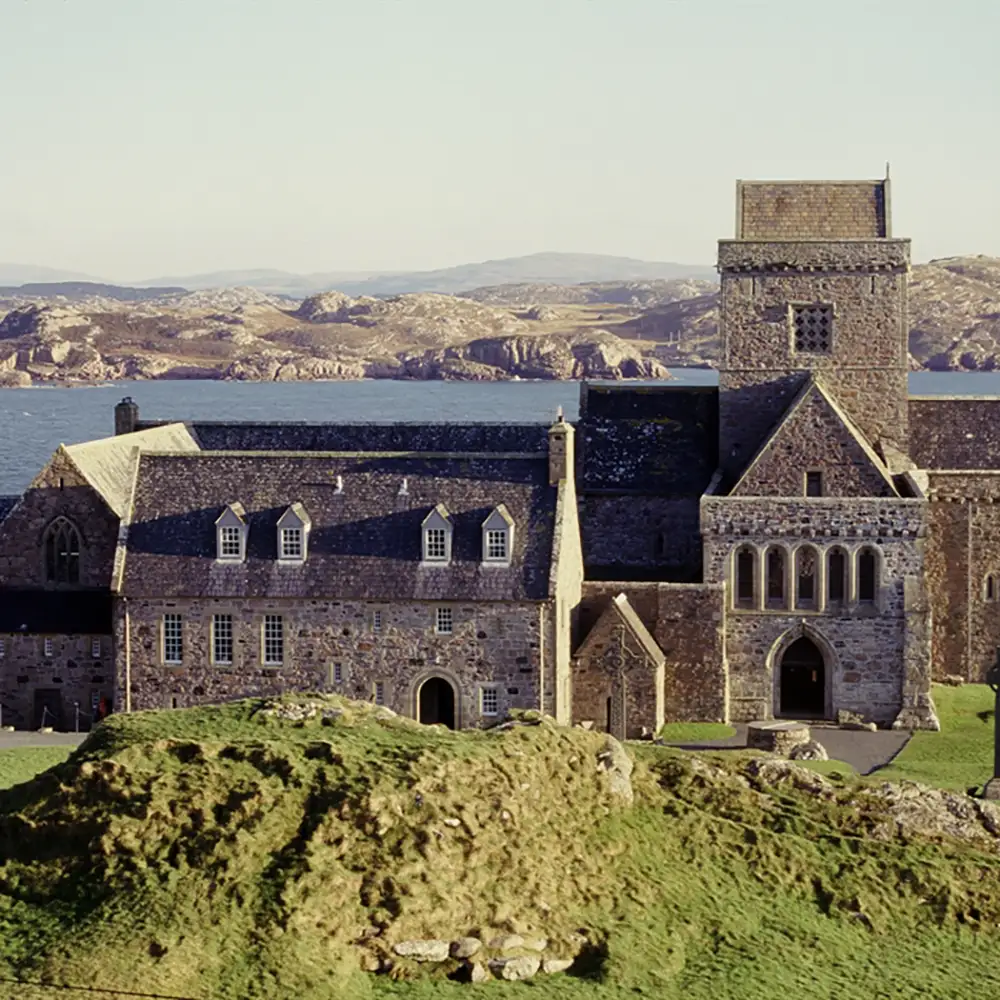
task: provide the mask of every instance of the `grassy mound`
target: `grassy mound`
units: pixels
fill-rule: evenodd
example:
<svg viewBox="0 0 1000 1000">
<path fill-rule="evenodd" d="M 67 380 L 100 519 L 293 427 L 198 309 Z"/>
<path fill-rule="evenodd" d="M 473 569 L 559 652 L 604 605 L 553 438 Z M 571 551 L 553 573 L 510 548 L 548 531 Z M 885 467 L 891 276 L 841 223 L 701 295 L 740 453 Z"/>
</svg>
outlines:
<svg viewBox="0 0 1000 1000">
<path fill-rule="evenodd" d="M 654 746 L 635 747 L 634 806 L 622 806 L 595 762 L 605 737 L 540 721 L 499 732 L 452 732 L 422 726 L 365 705 L 328 697 L 309 719 L 288 700 L 275 715 L 264 702 L 109 718 L 67 762 L 0 796 L 0 976 L 206 999 L 485 996 L 752 998 L 794 989 L 799 997 L 978 997 L 1000 991 L 1000 972 L 985 960 L 1000 944 L 1000 851 L 990 810 L 949 799 L 934 806 L 955 823 L 927 824 L 912 790 L 899 794 L 748 754 L 697 756 Z M 448 983 L 458 961 L 423 966 L 394 956 L 392 945 L 407 940 L 516 934 L 547 938 L 546 955 L 577 958 L 569 972 L 526 983 Z"/>
</svg>

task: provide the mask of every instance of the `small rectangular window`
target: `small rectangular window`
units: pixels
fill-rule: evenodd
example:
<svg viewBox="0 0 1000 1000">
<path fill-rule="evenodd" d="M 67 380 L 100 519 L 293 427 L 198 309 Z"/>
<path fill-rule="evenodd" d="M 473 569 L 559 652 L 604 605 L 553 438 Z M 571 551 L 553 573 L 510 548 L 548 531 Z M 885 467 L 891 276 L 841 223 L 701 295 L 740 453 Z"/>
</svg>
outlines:
<svg viewBox="0 0 1000 1000">
<path fill-rule="evenodd" d="M 491 529 L 486 531 L 486 556 L 487 560 L 493 560 L 502 561 L 508 559 L 507 531 L 502 529 Z"/>
<path fill-rule="evenodd" d="M 212 639 L 213 661 L 217 664 L 231 664 L 233 660 L 233 619 L 231 614 L 215 614 L 212 621 Z"/>
<path fill-rule="evenodd" d="M 435 620 L 435 632 L 438 634 L 451 634 L 453 631 L 453 613 L 451 607 L 440 607 L 436 609 Z"/>
<path fill-rule="evenodd" d="M 43 641 L 43 651 L 45 657 L 52 657 L 54 648 L 53 640 L 50 638 L 45 638 Z"/>
<path fill-rule="evenodd" d="M 6 651 L 6 646 L 4 638 L 0 638 L 0 658 L 5 657 Z"/>
<path fill-rule="evenodd" d="M 486 715 L 494 715 L 498 714 L 498 690 L 494 687 L 485 687 L 481 689 L 481 714 Z"/>
<path fill-rule="evenodd" d="M 343 681 L 343 667 L 341 663 L 334 663 L 332 666 L 332 681 L 336 684 L 341 684 Z"/>
<path fill-rule="evenodd" d="M 263 661 L 265 665 L 282 665 L 284 658 L 284 638 L 283 617 L 279 615 L 265 615 L 263 629 Z"/>
<path fill-rule="evenodd" d="M 381 681 L 375 681 L 373 687 L 373 695 L 375 704 L 383 707 L 386 703 L 386 698 L 385 683 Z"/>
<path fill-rule="evenodd" d="M 426 528 L 425 549 L 425 559 L 429 561 L 441 561 L 446 560 L 447 556 L 446 531 L 442 528 Z"/>
<path fill-rule="evenodd" d="M 295 560 L 303 558 L 303 529 L 296 527 L 294 528 L 283 528 L 281 531 L 280 554 L 281 559 Z"/>
<path fill-rule="evenodd" d="M 238 559 L 242 557 L 241 544 L 241 529 L 237 526 L 225 526 L 220 529 L 219 552 L 220 559 Z"/>
<path fill-rule="evenodd" d="M 163 615 L 163 660 L 167 663 L 181 663 L 183 650 L 182 645 L 182 616 L 177 613 L 168 613 Z"/>
<path fill-rule="evenodd" d="M 807 471 L 805 474 L 805 495 L 808 497 L 823 497 L 823 479 L 822 472 L 818 471 Z"/>
<path fill-rule="evenodd" d="M 100 638 L 93 638 L 91 642 L 91 658 L 96 660 L 101 658 L 102 654 L 102 644 Z"/>
<path fill-rule="evenodd" d="M 379 609 L 372 612 L 372 631 L 377 633 L 382 631 L 382 613 Z"/>
</svg>

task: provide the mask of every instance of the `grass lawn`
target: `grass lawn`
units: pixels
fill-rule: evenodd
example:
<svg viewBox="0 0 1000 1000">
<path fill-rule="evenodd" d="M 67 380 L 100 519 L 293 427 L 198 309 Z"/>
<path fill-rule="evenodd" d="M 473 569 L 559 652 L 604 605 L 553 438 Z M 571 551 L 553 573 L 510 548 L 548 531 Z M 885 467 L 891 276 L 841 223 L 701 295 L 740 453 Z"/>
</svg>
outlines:
<svg viewBox="0 0 1000 1000">
<path fill-rule="evenodd" d="M 916 732 L 894 761 L 871 776 L 880 781 L 897 781 L 906 779 L 952 790 L 963 791 L 975 785 L 983 785 L 992 775 L 994 728 L 993 722 L 994 695 L 986 685 L 970 684 L 957 687 L 934 685 L 932 695 L 942 728 L 941 732 Z"/>
<path fill-rule="evenodd" d="M 659 738 L 668 743 L 684 743 L 726 739 L 734 735 L 736 731 L 734 727 L 719 723 L 700 723 L 678 722 L 665 724 L 660 731 Z"/>
<path fill-rule="evenodd" d="M 65 760 L 74 748 L 69 746 L 53 746 L 49 747 L 25 747 L 0 750 L 0 789 L 6 789 L 29 780 L 41 772 Z"/>
</svg>

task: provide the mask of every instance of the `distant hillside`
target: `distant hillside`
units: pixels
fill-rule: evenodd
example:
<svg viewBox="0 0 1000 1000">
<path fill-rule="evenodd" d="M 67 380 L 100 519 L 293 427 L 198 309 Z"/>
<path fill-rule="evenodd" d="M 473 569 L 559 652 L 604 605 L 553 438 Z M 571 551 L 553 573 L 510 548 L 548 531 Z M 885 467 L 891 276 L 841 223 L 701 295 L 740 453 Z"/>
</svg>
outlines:
<svg viewBox="0 0 1000 1000">
<path fill-rule="evenodd" d="M 609 255 L 544 252 L 525 256 L 465 264 L 436 270 L 388 273 L 370 272 L 320 272 L 304 275 L 275 270 L 228 271 L 160 278 L 135 283 L 140 286 L 171 284 L 193 289 L 240 286 L 252 287 L 267 293 L 304 296 L 334 289 L 353 296 L 364 295 L 376 297 L 419 292 L 459 293 L 486 286 L 519 283 L 570 285 L 582 282 L 664 280 L 687 278 L 710 279 L 715 276 L 712 267 L 662 262 L 652 262 Z"/>
<path fill-rule="evenodd" d="M 92 275 L 41 266 L 0 262 L 0 285 L 18 286 L 25 283 L 45 282 L 82 281 L 99 280 Z"/>
<path fill-rule="evenodd" d="M 87 281 L 54 281 L 26 283 L 16 286 L 0 286 L 0 297 L 58 297 L 73 301 L 78 301 L 96 297 L 115 299 L 121 301 L 143 301 L 170 295 L 186 294 L 188 289 L 177 286 L 171 287 L 163 286 L 140 288 Z"/>
<path fill-rule="evenodd" d="M 394 378 L 494 380 L 508 378 L 660 378 L 673 366 L 714 364 L 719 354 L 716 283 L 695 278 L 610 280 L 562 285 L 547 281 L 485 286 L 455 295 L 424 292 L 382 297 L 325 292 L 292 302 L 251 287 L 172 292 L 164 289 L 133 290 L 135 299 L 122 300 L 131 290 L 78 282 L 79 299 L 19 291 L 0 297 L 0 384 L 30 384 L 31 380 L 84 381 L 131 378 L 205 378 L 275 380 Z M 915 265 L 910 280 L 910 349 L 914 365 L 936 370 L 1000 370 L 1000 258 L 962 257 Z"/>
</svg>

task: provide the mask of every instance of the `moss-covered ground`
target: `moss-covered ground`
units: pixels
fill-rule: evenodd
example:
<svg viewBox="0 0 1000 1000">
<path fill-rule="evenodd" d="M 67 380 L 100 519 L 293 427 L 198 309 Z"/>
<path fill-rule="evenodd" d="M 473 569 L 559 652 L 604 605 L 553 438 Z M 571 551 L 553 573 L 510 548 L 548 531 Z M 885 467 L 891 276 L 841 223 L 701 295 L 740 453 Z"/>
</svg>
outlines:
<svg viewBox="0 0 1000 1000">
<path fill-rule="evenodd" d="M 642 995 L 670 1000 L 761 1000 L 793 992 L 797 998 L 925 998 L 947 1000 L 1000 995 L 1000 854 L 943 836 L 901 834 L 879 799 L 841 766 L 823 795 L 806 770 L 781 780 L 754 778 L 748 754 L 692 754 L 651 745 L 633 746 L 635 803 L 617 805 L 593 762 L 603 737 L 542 723 L 499 733 L 452 733 L 374 714 L 371 708 L 330 700 L 340 717 L 295 724 L 264 715 L 261 702 L 108 719 L 67 762 L 0 795 L 0 976 L 211 1000 L 471 997 L 611 1000 Z M 398 962 L 390 975 L 361 972 L 360 961 L 387 957 L 398 940 L 503 931 L 545 935 L 555 956 L 588 944 L 572 972 L 518 983 L 456 984 L 425 967 Z M 972 745 L 983 692 L 961 687 L 937 701 L 946 741 L 952 724 L 970 734 L 954 746 L 979 785 L 988 776 Z M 34 1000 L 68 993 L 0 983 L 0 995 Z M 918 743 L 911 761 L 901 754 L 896 768 L 926 768 L 929 752 Z"/>
</svg>

